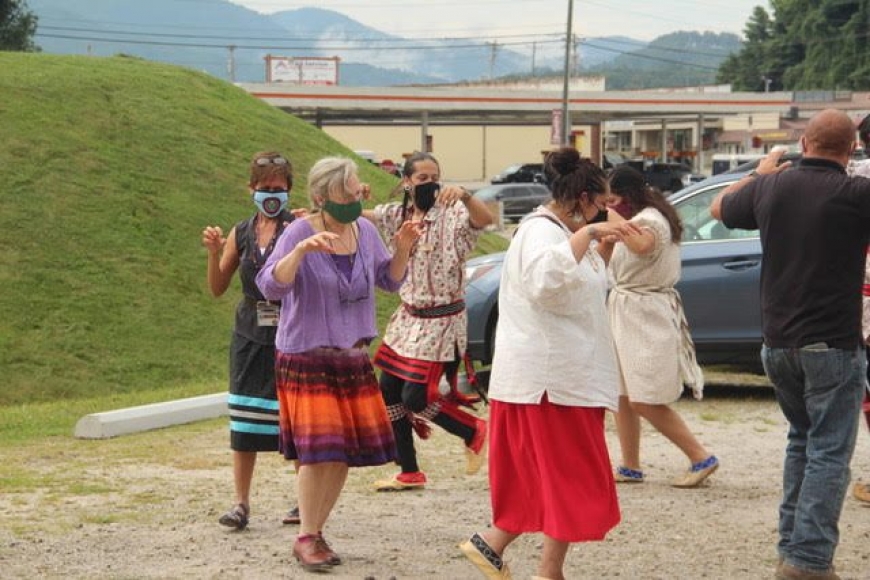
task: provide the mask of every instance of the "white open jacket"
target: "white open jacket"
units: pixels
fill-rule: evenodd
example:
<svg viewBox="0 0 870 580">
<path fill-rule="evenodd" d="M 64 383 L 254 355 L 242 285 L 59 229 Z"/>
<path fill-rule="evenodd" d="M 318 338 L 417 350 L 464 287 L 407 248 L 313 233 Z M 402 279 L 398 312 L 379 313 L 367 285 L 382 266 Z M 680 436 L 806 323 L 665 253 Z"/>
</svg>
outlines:
<svg viewBox="0 0 870 580">
<path fill-rule="evenodd" d="M 570 230 L 539 215 L 554 215 L 542 207 L 523 220 L 505 256 L 499 292 L 499 318 L 489 390 L 490 399 L 511 403 L 539 404 L 545 392 L 551 403 L 570 406 L 603 407 L 616 411 L 618 403 L 618 371 L 605 305 L 607 286 L 606 265 L 598 253 L 591 250 L 577 263 L 569 244 Z"/>
</svg>

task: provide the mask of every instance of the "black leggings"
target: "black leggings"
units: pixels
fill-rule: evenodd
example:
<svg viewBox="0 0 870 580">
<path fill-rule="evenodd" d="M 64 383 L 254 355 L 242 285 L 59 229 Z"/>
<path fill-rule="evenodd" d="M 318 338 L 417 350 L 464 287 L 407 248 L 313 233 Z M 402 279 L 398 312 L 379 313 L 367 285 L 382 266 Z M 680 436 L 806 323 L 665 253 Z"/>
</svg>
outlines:
<svg viewBox="0 0 870 580">
<path fill-rule="evenodd" d="M 415 413 L 420 413 L 428 406 L 426 384 L 408 381 L 384 371 L 381 375 L 380 386 L 385 403 L 389 407 L 393 405 L 401 405 Z M 405 416 L 394 418 L 392 425 L 398 453 L 398 461 L 404 474 L 419 471 L 413 439 L 413 430 L 410 420 Z M 451 405 L 451 409 L 442 408 L 430 420 L 448 432 L 463 439 L 467 445 L 475 435 L 475 418 Z M 458 372 L 459 360 L 445 364 L 445 374 L 451 383 Z"/>
</svg>

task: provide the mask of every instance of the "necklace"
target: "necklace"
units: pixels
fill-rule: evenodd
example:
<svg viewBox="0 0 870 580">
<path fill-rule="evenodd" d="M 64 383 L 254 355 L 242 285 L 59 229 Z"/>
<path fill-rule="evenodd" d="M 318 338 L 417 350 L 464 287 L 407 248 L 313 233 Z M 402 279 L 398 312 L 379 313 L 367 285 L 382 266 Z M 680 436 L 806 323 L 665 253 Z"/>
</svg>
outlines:
<svg viewBox="0 0 870 580">
<path fill-rule="evenodd" d="M 335 241 L 340 247 L 342 255 L 347 255 L 352 269 L 359 248 L 358 237 L 353 224 L 350 224 L 351 238 L 352 242 L 345 243 L 342 239 L 343 233 L 338 233 L 339 238 Z M 324 230 L 331 233 L 336 233 L 338 232 L 332 232 L 327 225 L 324 214 L 321 211 L 321 219 Z"/>
<path fill-rule="evenodd" d="M 265 247 L 261 245 L 260 234 L 261 232 L 260 227 L 261 223 L 259 214 L 254 216 L 251 226 L 248 229 L 248 237 L 252 249 L 251 254 L 251 258 L 258 270 L 271 253 L 284 228 L 284 222 L 280 220 L 274 222 L 274 231 L 268 243 Z"/>
</svg>

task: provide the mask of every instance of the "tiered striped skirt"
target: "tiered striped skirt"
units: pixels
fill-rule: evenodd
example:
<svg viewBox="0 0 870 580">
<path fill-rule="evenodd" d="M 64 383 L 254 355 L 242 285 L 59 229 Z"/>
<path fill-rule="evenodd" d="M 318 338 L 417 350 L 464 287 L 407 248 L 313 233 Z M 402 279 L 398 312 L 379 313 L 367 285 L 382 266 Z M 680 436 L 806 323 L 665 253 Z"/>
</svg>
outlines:
<svg viewBox="0 0 870 580">
<path fill-rule="evenodd" d="M 235 333 L 232 337 L 230 349 L 230 381 L 228 401 L 230 424 L 230 445 L 232 450 L 247 452 L 276 451 L 278 447 L 279 421 L 275 381 L 275 345 L 261 345 Z"/>
<path fill-rule="evenodd" d="M 276 368 L 277 391 L 280 409 L 279 428 L 279 449 L 287 459 L 298 459 L 301 465 L 328 462 L 341 462 L 353 467 L 381 465 L 396 460 L 396 452 L 392 429 L 367 350 L 363 348 L 342 349 L 319 348 L 303 353 L 293 354 L 278 352 Z"/>
</svg>

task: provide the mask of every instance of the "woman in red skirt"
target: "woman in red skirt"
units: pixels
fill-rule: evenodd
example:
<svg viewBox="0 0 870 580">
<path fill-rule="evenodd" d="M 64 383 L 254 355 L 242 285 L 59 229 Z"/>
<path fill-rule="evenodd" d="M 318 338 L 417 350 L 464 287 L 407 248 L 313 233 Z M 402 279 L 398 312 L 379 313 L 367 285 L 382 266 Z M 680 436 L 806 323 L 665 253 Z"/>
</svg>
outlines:
<svg viewBox="0 0 870 580">
<path fill-rule="evenodd" d="M 523 219 L 505 257 L 499 295 L 500 317 L 489 389 L 491 403 L 489 471 L 493 524 L 486 532 L 476 533 L 459 548 L 487 578 L 511 578 L 502 556 L 506 547 L 522 533 L 543 532 L 545 541 L 536 577 L 561 580 L 567 551 L 572 542 L 600 540 L 621 520 L 604 431 L 605 410 L 617 410 L 619 378 L 605 306 L 607 260 L 615 242 L 640 231 L 630 222 L 608 223 L 604 200 L 608 191 L 604 171 L 568 147 L 548 155 L 545 165 L 553 200 Z"/>
</svg>

